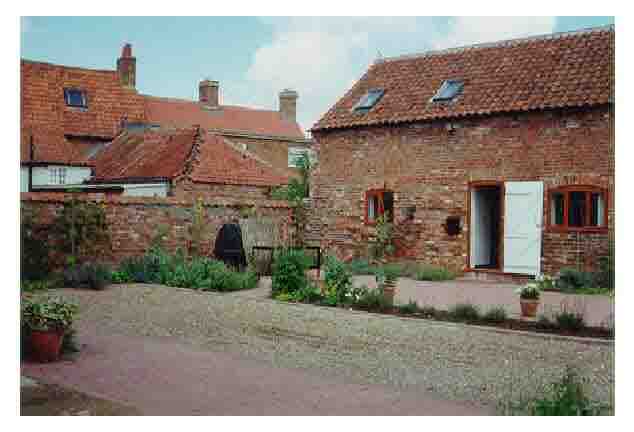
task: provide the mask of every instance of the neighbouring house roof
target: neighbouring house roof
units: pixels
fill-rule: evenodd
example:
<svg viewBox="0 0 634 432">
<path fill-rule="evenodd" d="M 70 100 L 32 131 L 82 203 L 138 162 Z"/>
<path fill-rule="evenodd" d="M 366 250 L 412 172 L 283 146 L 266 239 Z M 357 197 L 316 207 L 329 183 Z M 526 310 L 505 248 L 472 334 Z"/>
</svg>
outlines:
<svg viewBox="0 0 634 432">
<path fill-rule="evenodd" d="M 455 48 L 380 60 L 373 64 L 365 74 L 313 127 L 313 131 L 361 126 L 390 124 L 506 112 L 536 110 L 554 108 L 592 106 L 611 102 L 614 88 L 614 26 L 609 26 L 578 31 Z M 435 102 L 431 101 L 445 80 L 460 80 L 464 84 L 459 94 L 449 101 Z M 374 89 L 384 90 L 381 99 L 369 110 L 361 111 L 352 109 L 365 94 Z"/>
<path fill-rule="evenodd" d="M 85 166 L 90 166 L 94 163 L 89 160 L 82 154 L 81 149 L 73 145 L 67 140 L 59 129 L 26 128 L 22 128 L 20 139 L 20 160 L 21 164 L 37 164 L 44 163 Z"/>
<path fill-rule="evenodd" d="M 124 182 L 160 180 L 170 180 L 185 174 L 194 182 L 267 186 L 285 185 L 289 179 L 283 175 L 279 174 L 272 168 L 237 150 L 217 134 L 203 131 L 199 128 L 172 129 L 164 128 L 157 129 L 148 128 L 134 131 L 124 131 L 93 158 L 96 166 L 94 182 Z"/>
<path fill-rule="evenodd" d="M 120 84 L 116 70 L 96 70 L 31 61 L 22 59 L 21 64 L 21 126 L 26 129 L 31 127 L 52 129 L 59 128 L 63 135 L 101 137 L 111 139 L 118 134 L 122 119 L 125 118 L 129 121 L 144 121 L 143 97 L 133 89 L 127 88 Z M 64 88 L 83 90 L 86 96 L 87 108 L 67 107 L 64 96 Z"/>
<path fill-rule="evenodd" d="M 196 125 L 209 130 L 243 133 L 258 135 L 305 139 L 303 132 L 297 122 L 284 119 L 278 111 L 255 109 L 245 107 L 221 105 L 217 108 L 209 108 L 196 101 L 149 96 L 145 95 L 145 115 L 148 122 L 158 124 L 162 126 L 189 127 Z"/>
<path fill-rule="evenodd" d="M 239 151 L 232 146 L 220 135 L 213 133 L 204 133 L 196 156 L 196 160 L 191 173 L 191 178 L 194 182 L 265 186 L 278 186 L 288 183 L 288 176 L 279 173 L 271 167 L 251 157 L 248 153 Z"/>
</svg>

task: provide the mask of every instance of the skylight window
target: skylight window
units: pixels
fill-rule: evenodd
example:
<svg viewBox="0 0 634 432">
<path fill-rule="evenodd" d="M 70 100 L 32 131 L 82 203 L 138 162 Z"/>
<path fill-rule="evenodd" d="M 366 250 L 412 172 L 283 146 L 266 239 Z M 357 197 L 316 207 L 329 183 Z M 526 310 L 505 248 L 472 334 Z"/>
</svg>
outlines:
<svg viewBox="0 0 634 432">
<path fill-rule="evenodd" d="M 449 101 L 451 100 L 462 91 L 464 83 L 460 80 L 445 80 L 440 88 L 437 92 L 432 99 L 432 102 L 445 101 Z"/>
<path fill-rule="evenodd" d="M 371 89 L 365 94 L 353 108 L 354 111 L 366 111 L 370 109 L 380 100 L 384 93 L 384 90 L 380 89 Z"/>
<path fill-rule="evenodd" d="M 76 89 L 72 89 L 68 88 L 64 90 L 64 96 L 67 106 L 75 107 L 79 107 L 86 108 L 87 104 L 86 92 L 82 90 Z"/>
</svg>

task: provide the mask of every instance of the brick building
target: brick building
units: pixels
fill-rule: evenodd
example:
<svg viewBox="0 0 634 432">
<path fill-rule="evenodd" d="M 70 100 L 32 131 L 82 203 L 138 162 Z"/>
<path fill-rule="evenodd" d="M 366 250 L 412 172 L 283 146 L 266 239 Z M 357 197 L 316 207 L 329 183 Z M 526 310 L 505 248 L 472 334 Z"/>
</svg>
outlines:
<svg viewBox="0 0 634 432">
<path fill-rule="evenodd" d="M 374 235 L 377 217 L 385 213 L 395 224 L 396 255 L 461 271 L 531 275 L 542 272 L 552 274 L 565 266 L 595 269 L 599 257 L 606 255 L 614 227 L 614 164 L 613 103 L 614 27 L 606 27 L 463 47 L 379 60 L 312 128 L 319 165 L 311 183 L 313 214 L 310 224 L 317 242 L 342 256 L 364 256 Z"/>
<path fill-rule="evenodd" d="M 304 135 L 296 120 L 297 92 L 284 89 L 279 96 L 279 111 L 220 105 L 219 82 L 206 80 L 199 83 L 199 101 L 189 101 L 142 95 L 136 90 L 137 70 L 131 46 L 126 43 L 116 63 L 116 70 L 94 70 L 21 60 L 21 192 L 63 190 L 71 187 L 88 191 L 103 190 L 135 196 L 149 195 L 165 196 L 173 193 L 173 177 L 164 175 L 170 170 L 183 167 L 184 160 L 196 156 L 182 153 L 185 149 L 196 150 L 194 135 L 210 138 L 201 142 L 223 142 L 217 146 L 202 145 L 204 149 L 217 149 L 220 153 L 214 157 L 206 156 L 202 163 L 209 164 L 204 176 L 188 178 L 194 185 L 186 186 L 209 195 L 260 195 L 290 175 L 296 175 L 293 155 L 309 151 L 311 143 Z M 159 156 L 141 143 L 159 142 L 166 154 Z M 225 167 L 232 167 L 235 172 L 230 176 L 226 171 Z M 114 154 L 118 160 L 118 167 L 111 163 Z M 239 184 L 235 180 L 239 172 L 242 179 Z M 169 158 L 171 152 L 176 156 L 174 162 Z M 206 179 L 196 183 L 195 178 Z"/>
</svg>

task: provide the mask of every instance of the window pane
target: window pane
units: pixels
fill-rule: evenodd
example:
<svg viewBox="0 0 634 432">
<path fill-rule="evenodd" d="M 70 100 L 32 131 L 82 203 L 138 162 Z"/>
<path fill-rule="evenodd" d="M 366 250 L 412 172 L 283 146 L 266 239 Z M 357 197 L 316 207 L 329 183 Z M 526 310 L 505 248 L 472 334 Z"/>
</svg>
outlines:
<svg viewBox="0 0 634 432">
<path fill-rule="evenodd" d="M 599 193 L 592 193 L 591 198 L 592 198 L 591 205 L 591 219 L 590 226 L 604 226 L 605 221 L 604 220 L 605 211 L 603 194 Z"/>
<path fill-rule="evenodd" d="M 65 89 L 66 104 L 70 106 L 80 106 L 82 107 L 86 105 L 85 100 L 85 96 L 83 91 L 74 89 Z"/>
<path fill-rule="evenodd" d="M 380 89 L 374 89 L 368 91 L 368 93 L 364 95 L 354 109 L 360 110 L 358 109 L 369 109 L 373 107 L 378 101 L 382 96 L 384 92 Z"/>
<path fill-rule="evenodd" d="M 388 214 L 387 219 L 388 221 L 392 222 L 394 217 L 393 200 L 393 192 L 384 192 L 383 194 L 384 214 Z"/>
<path fill-rule="evenodd" d="M 454 80 L 445 80 L 433 98 L 434 101 L 450 100 L 454 98 L 463 87 L 462 81 Z"/>
<path fill-rule="evenodd" d="M 553 193 L 552 196 L 550 213 L 551 211 L 551 225 L 563 225 L 564 221 L 564 193 Z"/>
<path fill-rule="evenodd" d="M 368 197 L 368 219 L 369 221 L 373 221 L 375 220 L 377 211 L 376 210 L 377 201 L 375 196 L 371 195 L 369 196 Z"/>
<path fill-rule="evenodd" d="M 586 225 L 585 215 L 586 209 L 586 192 L 570 192 L 569 226 L 582 227 Z"/>
</svg>

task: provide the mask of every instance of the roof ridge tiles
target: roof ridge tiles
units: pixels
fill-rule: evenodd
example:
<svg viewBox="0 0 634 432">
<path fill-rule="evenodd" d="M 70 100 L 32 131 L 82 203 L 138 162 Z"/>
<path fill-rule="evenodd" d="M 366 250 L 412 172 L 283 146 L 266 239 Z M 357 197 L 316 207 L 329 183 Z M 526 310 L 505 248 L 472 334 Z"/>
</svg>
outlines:
<svg viewBox="0 0 634 432">
<path fill-rule="evenodd" d="M 378 64 L 395 61 L 403 60 L 407 60 L 432 56 L 459 53 L 474 49 L 497 48 L 510 46 L 537 41 L 557 39 L 565 37 L 572 37 L 591 33 L 608 32 L 614 32 L 614 24 L 592 27 L 574 30 L 558 32 L 507 39 L 496 41 L 478 43 L 421 52 L 381 58 L 377 59 L 373 64 Z"/>
</svg>

